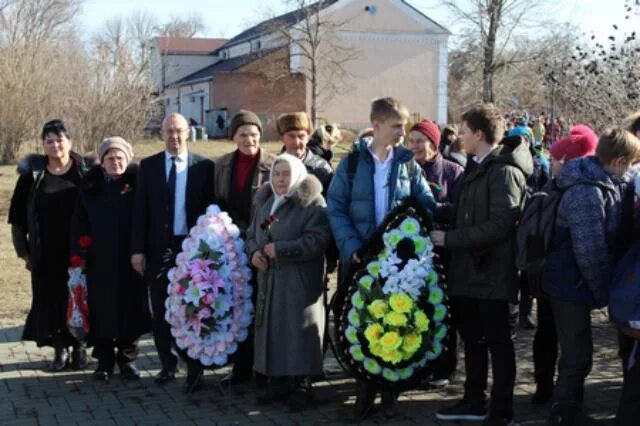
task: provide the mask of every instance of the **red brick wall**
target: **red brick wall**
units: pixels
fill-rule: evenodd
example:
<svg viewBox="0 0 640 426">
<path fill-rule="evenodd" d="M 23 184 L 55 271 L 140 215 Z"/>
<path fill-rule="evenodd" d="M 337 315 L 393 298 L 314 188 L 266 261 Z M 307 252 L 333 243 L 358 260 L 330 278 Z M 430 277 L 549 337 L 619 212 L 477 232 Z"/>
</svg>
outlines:
<svg viewBox="0 0 640 426">
<path fill-rule="evenodd" d="M 307 110 L 306 89 L 306 82 L 303 76 L 283 73 L 281 69 L 286 57 L 277 53 L 255 61 L 238 71 L 227 73 L 214 73 L 213 102 L 214 108 L 227 108 L 229 120 L 239 109 L 247 109 L 255 112 L 262 118 L 264 133 L 262 137 L 266 140 L 275 140 L 279 138 L 276 130 L 275 119 L 280 114 L 288 112 Z"/>
</svg>

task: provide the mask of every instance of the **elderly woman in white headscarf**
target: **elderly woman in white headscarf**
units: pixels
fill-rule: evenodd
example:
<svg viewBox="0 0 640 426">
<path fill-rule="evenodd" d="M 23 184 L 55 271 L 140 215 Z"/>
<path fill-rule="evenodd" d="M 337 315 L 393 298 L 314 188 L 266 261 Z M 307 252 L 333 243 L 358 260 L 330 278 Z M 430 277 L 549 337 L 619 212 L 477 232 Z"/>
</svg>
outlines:
<svg viewBox="0 0 640 426">
<path fill-rule="evenodd" d="M 322 185 L 315 176 L 308 174 L 303 163 L 297 157 L 284 153 L 276 158 L 272 165 L 270 179 L 257 193 L 255 198 L 256 208 L 252 223 L 247 232 L 247 249 L 252 264 L 258 271 L 258 290 L 255 327 L 255 353 L 254 370 L 269 377 L 269 385 L 264 393 L 258 396 L 258 403 L 263 404 L 285 400 L 293 409 L 301 408 L 312 401 L 311 388 L 306 377 L 322 374 L 322 346 L 325 318 L 323 301 L 324 281 L 324 253 L 331 239 L 328 220 L 325 212 L 326 206 L 322 193 Z"/>
</svg>

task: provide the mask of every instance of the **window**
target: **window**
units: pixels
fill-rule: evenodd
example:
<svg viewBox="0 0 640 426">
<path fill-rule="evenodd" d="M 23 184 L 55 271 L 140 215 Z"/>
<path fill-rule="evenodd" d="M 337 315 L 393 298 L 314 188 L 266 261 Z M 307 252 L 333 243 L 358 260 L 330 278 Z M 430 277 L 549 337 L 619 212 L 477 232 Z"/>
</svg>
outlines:
<svg viewBox="0 0 640 426">
<path fill-rule="evenodd" d="M 256 52 L 260 50 L 261 48 L 261 39 L 251 40 L 251 52 Z"/>
</svg>

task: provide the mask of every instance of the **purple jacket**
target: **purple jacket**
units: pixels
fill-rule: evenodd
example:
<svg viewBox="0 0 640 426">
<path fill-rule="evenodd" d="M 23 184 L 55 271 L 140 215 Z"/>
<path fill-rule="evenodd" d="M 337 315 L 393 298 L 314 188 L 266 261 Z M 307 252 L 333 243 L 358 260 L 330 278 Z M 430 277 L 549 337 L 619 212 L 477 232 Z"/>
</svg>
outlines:
<svg viewBox="0 0 640 426">
<path fill-rule="evenodd" d="M 448 160 L 444 159 L 442 155 L 438 153 L 432 162 L 426 162 L 421 165 L 432 192 L 437 203 L 454 203 L 457 188 L 456 188 L 465 169 L 458 164 Z"/>
</svg>

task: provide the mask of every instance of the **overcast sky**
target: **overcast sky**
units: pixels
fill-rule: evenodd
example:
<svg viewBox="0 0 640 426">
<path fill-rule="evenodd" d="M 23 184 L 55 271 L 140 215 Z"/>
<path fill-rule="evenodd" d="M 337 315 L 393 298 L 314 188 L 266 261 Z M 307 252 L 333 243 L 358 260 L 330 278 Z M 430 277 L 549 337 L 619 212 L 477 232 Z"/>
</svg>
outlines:
<svg viewBox="0 0 640 426">
<path fill-rule="evenodd" d="M 134 11 L 144 10 L 153 14 L 162 22 L 174 15 L 185 16 L 195 13 L 201 15 L 206 26 L 205 37 L 221 37 L 230 38 L 244 29 L 260 21 L 271 11 L 281 13 L 287 10 L 282 0 L 104 0 L 85 0 L 80 22 L 84 33 L 89 34 L 97 28 L 109 17 L 126 16 Z M 594 31 L 600 36 L 608 35 L 612 24 L 616 23 L 624 28 L 631 28 L 635 23 L 635 28 L 640 28 L 640 17 L 636 16 L 629 20 L 624 21 L 624 0 L 548 0 L 553 5 L 545 14 L 554 15 L 559 23 L 568 22 L 572 23 L 587 33 Z M 431 18 L 455 31 L 455 22 L 451 20 L 446 9 L 439 5 L 439 0 L 407 0 L 413 5 Z M 532 19 L 539 18 L 540 9 L 536 7 L 537 1 L 531 0 L 532 7 L 531 14 Z"/>
</svg>

